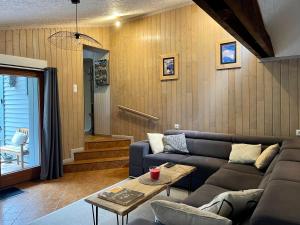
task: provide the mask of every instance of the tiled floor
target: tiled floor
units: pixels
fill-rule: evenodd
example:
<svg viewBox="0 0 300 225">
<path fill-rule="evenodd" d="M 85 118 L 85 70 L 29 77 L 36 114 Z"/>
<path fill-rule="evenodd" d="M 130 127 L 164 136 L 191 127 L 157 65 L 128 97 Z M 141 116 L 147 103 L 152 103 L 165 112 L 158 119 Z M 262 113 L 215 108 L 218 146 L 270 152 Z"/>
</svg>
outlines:
<svg viewBox="0 0 300 225">
<path fill-rule="evenodd" d="M 41 182 L 39 181 L 24 183 L 16 187 L 22 188 L 25 192 L 24 194 L 1 201 L 0 202 L 0 225 L 25 225 L 29 222 L 37 218 L 47 214 L 65 206 L 75 201 L 95 192 L 120 181 L 128 177 L 128 168 L 114 169 L 94 171 L 71 173 L 66 173 L 64 177 L 57 180 Z"/>
</svg>

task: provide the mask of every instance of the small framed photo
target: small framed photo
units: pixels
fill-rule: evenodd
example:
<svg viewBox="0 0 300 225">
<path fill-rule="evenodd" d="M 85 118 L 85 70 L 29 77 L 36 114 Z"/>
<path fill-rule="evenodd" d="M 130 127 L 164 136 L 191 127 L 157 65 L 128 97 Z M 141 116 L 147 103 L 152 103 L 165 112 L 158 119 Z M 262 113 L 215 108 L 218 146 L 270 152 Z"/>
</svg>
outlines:
<svg viewBox="0 0 300 225">
<path fill-rule="evenodd" d="M 241 49 L 240 45 L 237 41 L 233 40 L 228 40 L 226 41 L 218 42 L 216 46 L 216 68 L 219 70 L 223 69 L 227 69 L 240 68 L 241 66 Z"/>
<path fill-rule="evenodd" d="M 161 62 L 160 79 L 163 80 L 171 80 L 178 79 L 178 55 L 176 54 L 167 54 L 161 56 Z"/>
</svg>

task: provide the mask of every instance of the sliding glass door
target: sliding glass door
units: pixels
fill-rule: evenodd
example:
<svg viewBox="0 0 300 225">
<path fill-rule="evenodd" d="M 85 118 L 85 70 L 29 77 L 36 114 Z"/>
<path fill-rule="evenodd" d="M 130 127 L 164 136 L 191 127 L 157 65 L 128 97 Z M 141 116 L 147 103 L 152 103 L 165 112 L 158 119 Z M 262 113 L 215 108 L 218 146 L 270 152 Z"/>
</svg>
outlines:
<svg viewBox="0 0 300 225">
<path fill-rule="evenodd" d="M 0 139 L 1 175 L 7 175 L 31 168 L 36 167 L 40 165 L 40 111 L 39 78 L 30 76 L 25 71 L 23 75 L 19 72 L 14 75 L 12 71 L 6 74 L 2 72 L 0 75 Z"/>
</svg>

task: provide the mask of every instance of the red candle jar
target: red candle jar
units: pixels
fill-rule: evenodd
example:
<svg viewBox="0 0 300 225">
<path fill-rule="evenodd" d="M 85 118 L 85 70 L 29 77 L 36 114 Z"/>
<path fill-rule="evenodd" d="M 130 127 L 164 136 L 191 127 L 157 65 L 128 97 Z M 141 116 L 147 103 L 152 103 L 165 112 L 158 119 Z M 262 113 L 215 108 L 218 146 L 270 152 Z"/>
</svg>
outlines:
<svg viewBox="0 0 300 225">
<path fill-rule="evenodd" d="M 160 168 L 158 167 L 150 167 L 149 172 L 150 170 L 150 176 L 152 180 L 158 180 L 160 176 Z"/>
</svg>

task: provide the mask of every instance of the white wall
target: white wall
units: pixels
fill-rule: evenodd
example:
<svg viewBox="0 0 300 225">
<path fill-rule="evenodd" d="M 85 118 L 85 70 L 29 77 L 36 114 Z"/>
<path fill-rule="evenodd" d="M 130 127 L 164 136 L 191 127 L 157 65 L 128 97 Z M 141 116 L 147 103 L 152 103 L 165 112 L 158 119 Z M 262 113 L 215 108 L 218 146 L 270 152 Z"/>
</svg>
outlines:
<svg viewBox="0 0 300 225">
<path fill-rule="evenodd" d="M 101 134 L 110 135 L 111 133 L 111 122 L 110 124 L 111 119 L 110 98 L 110 87 L 109 85 L 107 86 L 102 86 L 98 88 L 95 88 L 94 93 L 94 124 L 95 134 Z M 85 49 L 84 52 L 84 58 L 89 58 L 95 60 L 93 61 L 103 58 L 109 58 L 109 52 L 105 50 L 101 50 L 93 51 L 89 49 Z"/>
<path fill-rule="evenodd" d="M 299 24 L 300 16 L 300 0 L 259 0 L 258 2 L 261 10 L 265 26 L 270 36 L 276 57 L 299 56 L 300 54 L 300 28 Z"/>
</svg>

